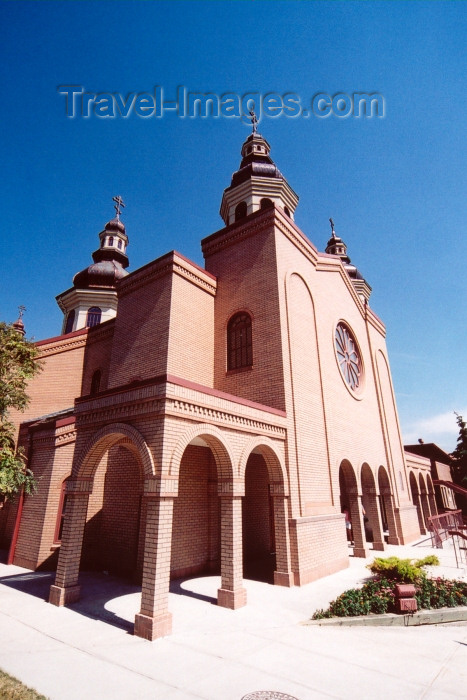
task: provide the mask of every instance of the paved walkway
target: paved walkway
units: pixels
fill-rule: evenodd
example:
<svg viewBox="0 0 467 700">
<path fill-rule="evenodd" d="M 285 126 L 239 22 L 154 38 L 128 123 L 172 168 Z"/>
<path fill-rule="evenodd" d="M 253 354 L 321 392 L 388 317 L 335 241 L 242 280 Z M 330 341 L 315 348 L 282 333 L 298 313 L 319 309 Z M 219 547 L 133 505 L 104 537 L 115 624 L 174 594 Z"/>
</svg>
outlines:
<svg viewBox="0 0 467 700">
<path fill-rule="evenodd" d="M 364 580 L 367 573 L 364 560 L 350 558 L 349 568 L 301 588 L 287 589 L 247 580 L 248 606 L 233 612 L 214 605 L 219 577 L 201 577 L 173 583 L 169 606 L 174 618 L 172 636 L 149 643 L 130 633 L 140 598 L 139 589 L 122 583 L 112 577 L 96 574 L 82 575 L 82 600 L 70 608 L 57 608 L 45 602 L 52 576 L 0 564 L 0 667 L 53 700 L 113 699 L 180 700 L 184 699 L 237 700 L 254 691 L 267 690 L 287 694 L 301 700 L 320 698 L 381 698 L 385 700 L 420 698 L 443 700 L 467 697 L 467 624 L 415 627 L 321 627 L 301 625 L 317 608 L 324 607 L 342 591 Z M 413 547 L 389 547 L 384 556 L 421 557 L 434 551 L 442 560 L 438 574 L 467 580 L 467 569 L 456 569 L 453 550 L 431 550 L 426 540 Z"/>
</svg>

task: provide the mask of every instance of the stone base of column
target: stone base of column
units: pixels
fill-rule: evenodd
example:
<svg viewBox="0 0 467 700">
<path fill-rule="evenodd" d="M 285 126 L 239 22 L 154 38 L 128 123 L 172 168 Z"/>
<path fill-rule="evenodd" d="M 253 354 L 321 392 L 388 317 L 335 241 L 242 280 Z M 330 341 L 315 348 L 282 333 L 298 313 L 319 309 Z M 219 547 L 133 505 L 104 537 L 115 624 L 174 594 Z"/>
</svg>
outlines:
<svg viewBox="0 0 467 700">
<path fill-rule="evenodd" d="M 291 572 L 284 572 L 274 571 L 274 585 L 282 586 L 286 587 L 290 587 L 294 586 L 294 574 Z"/>
<path fill-rule="evenodd" d="M 369 549 L 366 547 L 354 547 L 354 548 L 353 552 L 355 557 L 362 558 L 367 558 L 369 555 Z"/>
<path fill-rule="evenodd" d="M 386 546 L 385 542 L 374 542 L 373 545 L 373 550 L 380 551 L 385 551 L 386 547 Z"/>
<path fill-rule="evenodd" d="M 172 614 L 168 611 L 152 617 L 139 613 L 135 615 L 134 635 L 150 641 L 152 641 L 158 638 L 170 635 L 172 631 Z"/>
<path fill-rule="evenodd" d="M 49 599 L 49 603 L 58 606 L 63 606 L 70 603 L 76 602 L 80 597 L 80 586 L 76 585 L 67 587 L 62 587 L 54 585 L 50 586 Z"/>
<path fill-rule="evenodd" d="M 399 537 L 393 535 L 389 535 L 388 538 L 388 544 L 391 545 L 398 545 L 398 547 L 401 543 Z"/>
<path fill-rule="evenodd" d="M 247 594 L 246 589 L 242 588 L 238 589 L 234 591 L 229 590 L 220 588 L 218 591 L 217 603 L 219 606 L 234 610 L 241 607 L 245 606 L 247 602 Z"/>
</svg>

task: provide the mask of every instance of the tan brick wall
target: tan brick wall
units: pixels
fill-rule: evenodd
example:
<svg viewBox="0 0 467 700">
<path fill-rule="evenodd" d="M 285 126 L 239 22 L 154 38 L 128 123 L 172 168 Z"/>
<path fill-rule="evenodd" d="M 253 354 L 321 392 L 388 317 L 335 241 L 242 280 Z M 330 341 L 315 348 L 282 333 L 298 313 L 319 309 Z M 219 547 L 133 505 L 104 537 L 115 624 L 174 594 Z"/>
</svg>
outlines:
<svg viewBox="0 0 467 700">
<path fill-rule="evenodd" d="M 252 454 L 248 461 L 245 478 L 245 494 L 242 505 L 243 552 L 245 560 L 253 559 L 257 556 L 273 552 L 272 526 L 269 493 L 269 477 L 266 465 L 261 455 Z"/>
<path fill-rule="evenodd" d="M 242 230 L 242 226 L 231 227 L 226 234 L 218 234 L 227 238 L 227 246 L 217 252 L 205 252 L 206 269 L 218 278 L 218 286 L 215 301 L 214 367 L 215 387 L 223 391 L 282 410 L 284 406 L 283 374 L 280 337 L 280 319 L 279 315 L 275 241 L 269 225 L 257 233 L 240 238 L 235 237 L 235 245 L 228 245 L 228 239 L 238 230 Z M 253 348 L 253 365 L 251 369 L 227 373 L 226 338 L 228 321 L 238 311 L 246 311 L 252 316 Z"/>
<path fill-rule="evenodd" d="M 38 490 L 33 496 L 25 496 L 15 553 L 14 564 L 30 568 L 55 569 L 58 555 L 55 540 L 55 534 L 63 480 L 70 475 L 74 449 L 74 428 L 72 424 L 57 427 L 54 422 L 46 426 L 31 430 L 32 447 L 29 451 L 30 464 L 38 483 Z"/>
<path fill-rule="evenodd" d="M 83 548 L 82 567 L 127 576 L 135 576 L 137 562 L 141 499 L 143 486 L 140 464 L 134 454 L 126 448 L 117 445 L 109 450 L 100 463 L 96 471 L 93 488 L 89 501 Z"/>
<path fill-rule="evenodd" d="M 219 506 L 216 486 L 217 482 L 215 467 L 212 463 L 212 454 L 209 449 L 201 446 L 189 445 L 183 455 L 180 471 L 178 497 L 174 499 L 171 567 L 171 577 L 175 578 L 207 570 L 216 559 L 219 565 L 218 545 L 219 541 Z M 210 488 L 210 481 L 215 486 L 214 494 Z"/>
<path fill-rule="evenodd" d="M 30 403 L 24 412 L 11 411 L 11 419 L 17 426 L 22 422 L 68 408 L 73 406 L 75 397 L 80 396 L 81 390 L 83 361 L 88 330 L 84 330 L 38 343 L 42 357 L 43 371 L 28 383 L 27 392 L 30 398 Z"/>
<path fill-rule="evenodd" d="M 109 379 L 110 361 L 112 349 L 115 324 L 115 320 L 113 319 L 103 324 L 89 329 L 88 337 L 83 360 L 84 365 L 81 390 L 79 395 L 85 395 L 90 394 L 92 378 L 97 369 L 101 371 L 100 391 L 107 389 L 109 384 Z"/>
<path fill-rule="evenodd" d="M 167 370 L 170 374 L 211 387 L 213 386 L 214 366 L 214 346 L 213 342 L 214 324 L 214 297 L 185 278 L 175 274 L 172 283 L 172 290 L 171 313 Z"/>
</svg>

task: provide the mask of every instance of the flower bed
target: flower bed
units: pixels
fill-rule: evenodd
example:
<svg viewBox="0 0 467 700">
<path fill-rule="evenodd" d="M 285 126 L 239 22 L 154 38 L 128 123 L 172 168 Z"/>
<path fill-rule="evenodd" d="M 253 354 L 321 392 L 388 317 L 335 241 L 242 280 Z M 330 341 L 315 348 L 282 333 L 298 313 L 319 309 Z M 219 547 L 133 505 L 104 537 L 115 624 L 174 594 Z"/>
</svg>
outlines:
<svg viewBox="0 0 467 700">
<path fill-rule="evenodd" d="M 410 582 L 414 584 L 416 591 L 415 595 L 419 609 L 437 609 L 445 607 L 454 607 L 467 605 L 467 582 L 428 577 L 422 567 L 439 563 L 435 556 L 413 562 L 392 557 L 388 559 L 377 559 L 367 567 L 374 573 L 375 577 L 363 584 L 360 588 L 356 588 L 346 591 L 330 604 L 326 610 L 317 610 L 311 618 L 315 620 L 336 617 L 347 617 L 373 614 L 396 613 L 396 593 L 395 589 L 397 584 Z"/>
</svg>

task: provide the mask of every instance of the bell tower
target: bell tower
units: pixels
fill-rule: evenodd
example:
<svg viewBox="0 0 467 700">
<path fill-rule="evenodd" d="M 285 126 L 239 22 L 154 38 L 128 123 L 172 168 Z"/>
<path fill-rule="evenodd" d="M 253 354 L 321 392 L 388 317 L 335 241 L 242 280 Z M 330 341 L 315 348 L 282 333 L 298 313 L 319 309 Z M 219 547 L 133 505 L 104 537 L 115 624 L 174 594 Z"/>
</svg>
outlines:
<svg viewBox="0 0 467 700">
<path fill-rule="evenodd" d="M 57 302 L 64 315 L 62 334 L 66 334 L 80 329 L 97 325 L 116 316 L 117 310 L 117 295 L 116 286 L 117 282 L 128 274 L 126 270 L 129 264 L 126 252 L 129 240 L 123 223 L 120 218 L 124 204 L 121 196 L 113 197 L 116 214 L 114 218 L 108 222 L 99 234 L 100 247 L 92 254 L 93 264 L 77 273 L 73 279 L 73 287 L 64 292 L 56 297 Z"/>
<path fill-rule="evenodd" d="M 220 214 L 227 226 L 261 209 L 275 205 L 281 207 L 286 214 L 292 219 L 299 199 L 270 157 L 270 144 L 257 131 L 257 118 L 251 111 L 252 132 L 242 145 L 241 154 L 242 158 L 239 169 L 232 176 L 230 186 L 224 190 L 220 210 Z"/>
</svg>

